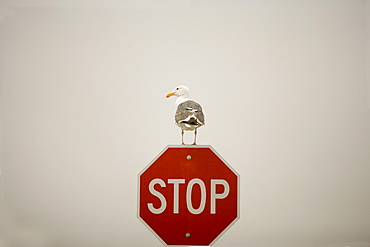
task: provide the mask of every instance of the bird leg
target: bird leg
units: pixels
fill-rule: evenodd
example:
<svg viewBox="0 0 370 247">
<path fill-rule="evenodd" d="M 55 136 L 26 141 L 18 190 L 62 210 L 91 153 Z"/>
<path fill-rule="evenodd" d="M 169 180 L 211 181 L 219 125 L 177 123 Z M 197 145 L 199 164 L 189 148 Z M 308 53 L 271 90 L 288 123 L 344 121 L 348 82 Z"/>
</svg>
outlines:
<svg viewBox="0 0 370 247">
<path fill-rule="evenodd" d="M 183 128 L 181 133 L 182 135 L 182 144 L 180 145 L 185 145 L 184 140 L 184 131 Z"/>
<path fill-rule="evenodd" d="M 197 128 L 195 128 L 194 133 L 194 141 L 193 145 L 196 145 L 196 140 L 197 132 Z"/>
</svg>

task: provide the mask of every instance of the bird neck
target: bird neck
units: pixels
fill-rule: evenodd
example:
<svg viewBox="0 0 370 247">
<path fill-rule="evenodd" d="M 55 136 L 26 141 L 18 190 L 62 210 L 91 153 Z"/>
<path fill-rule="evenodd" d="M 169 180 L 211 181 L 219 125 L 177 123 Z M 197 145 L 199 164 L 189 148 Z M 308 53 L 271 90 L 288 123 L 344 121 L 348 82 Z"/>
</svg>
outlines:
<svg viewBox="0 0 370 247">
<path fill-rule="evenodd" d="M 184 102 L 185 101 L 189 100 L 189 97 L 185 95 L 183 96 L 179 96 L 176 101 L 176 105 L 178 105 Z"/>
</svg>

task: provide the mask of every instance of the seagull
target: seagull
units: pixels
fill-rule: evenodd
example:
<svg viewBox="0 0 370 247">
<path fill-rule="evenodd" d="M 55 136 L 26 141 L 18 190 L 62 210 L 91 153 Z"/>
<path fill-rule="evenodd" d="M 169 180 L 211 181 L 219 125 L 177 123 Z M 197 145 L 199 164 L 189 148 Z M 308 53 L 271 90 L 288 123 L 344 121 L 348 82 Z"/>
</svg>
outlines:
<svg viewBox="0 0 370 247">
<path fill-rule="evenodd" d="M 189 91 L 188 87 L 182 85 L 177 87 L 171 92 L 166 95 L 166 99 L 172 96 L 178 97 L 176 101 L 177 109 L 175 115 L 175 124 L 181 128 L 182 140 L 182 145 L 185 145 L 184 140 L 184 131 L 194 131 L 194 140 L 193 145 L 196 145 L 197 128 L 202 127 L 205 123 L 205 118 L 200 104 L 194 101 L 189 98 Z"/>
</svg>

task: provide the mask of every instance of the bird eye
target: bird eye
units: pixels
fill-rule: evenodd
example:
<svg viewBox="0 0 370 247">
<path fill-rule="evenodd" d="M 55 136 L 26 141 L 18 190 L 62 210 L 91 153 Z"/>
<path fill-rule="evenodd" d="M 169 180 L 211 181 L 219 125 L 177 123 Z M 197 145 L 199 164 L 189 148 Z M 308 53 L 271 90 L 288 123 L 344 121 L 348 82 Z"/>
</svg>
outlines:
<svg viewBox="0 0 370 247">
<path fill-rule="evenodd" d="M 179 88 L 176 88 L 176 90 L 179 90 Z"/>
</svg>

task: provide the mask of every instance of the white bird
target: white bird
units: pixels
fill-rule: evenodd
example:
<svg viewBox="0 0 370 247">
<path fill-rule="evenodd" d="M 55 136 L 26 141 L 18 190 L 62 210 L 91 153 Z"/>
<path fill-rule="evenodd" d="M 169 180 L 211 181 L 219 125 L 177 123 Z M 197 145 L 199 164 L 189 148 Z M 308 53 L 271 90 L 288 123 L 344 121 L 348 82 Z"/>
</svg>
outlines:
<svg viewBox="0 0 370 247">
<path fill-rule="evenodd" d="M 189 91 L 188 87 L 182 85 L 175 88 L 173 92 L 168 93 L 166 96 L 168 98 L 172 96 L 176 96 L 178 97 L 176 101 L 177 108 L 175 116 L 175 124 L 181 128 L 182 140 L 182 145 L 185 145 L 184 140 L 184 131 L 194 131 L 194 140 L 193 145 L 196 145 L 197 128 L 202 127 L 205 123 L 205 118 L 200 104 L 189 98 Z"/>
</svg>

